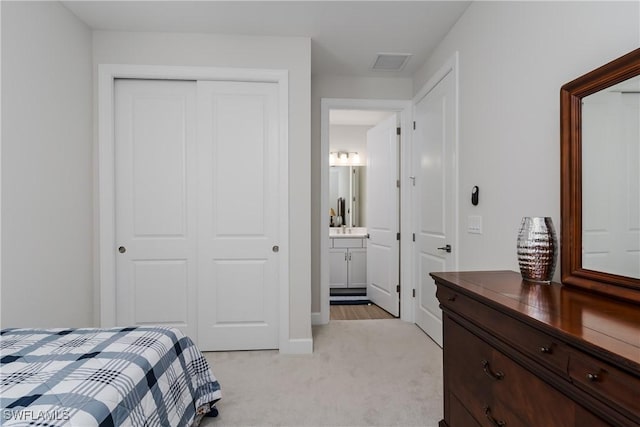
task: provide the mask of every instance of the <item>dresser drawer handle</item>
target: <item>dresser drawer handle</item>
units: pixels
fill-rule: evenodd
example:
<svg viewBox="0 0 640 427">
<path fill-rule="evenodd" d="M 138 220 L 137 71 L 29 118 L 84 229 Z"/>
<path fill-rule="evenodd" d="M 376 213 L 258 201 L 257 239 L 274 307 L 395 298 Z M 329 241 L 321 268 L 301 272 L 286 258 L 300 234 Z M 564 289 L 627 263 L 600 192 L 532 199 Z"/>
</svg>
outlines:
<svg viewBox="0 0 640 427">
<path fill-rule="evenodd" d="M 598 374 L 590 373 L 589 372 L 586 376 L 589 381 L 592 382 L 596 382 L 600 379 Z"/>
<path fill-rule="evenodd" d="M 499 371 L 495 372 L 491 369 L 489 362 L 486 360 L 482 360 L 481 362 L 484 372 L 490 377 L 496 380 L 500 380 L 504 378 L 504 373 Z"/>
<path fill-rule="evenodd" d="M 451 302 L 454 302 L 456 299 L 456 295 L 454 295 L 447 298 L 447 300 Z"/>
<path fill-rule="evenodd" d="M 546 354 L 552 354 L 553 351 L 552 350 L 551 346 L 544 346 L 540 347 L 540 352 Z"/>
<path fill-rule="evenodd" d="M 485 406 L 484 408 L 484 412 L 487 419 L 496 427 L 502 427 L 506 425 L 506 422 L 502 420 L 497 420 L 491 415 L 491 411 L 489 406 Z"/>
</svg>

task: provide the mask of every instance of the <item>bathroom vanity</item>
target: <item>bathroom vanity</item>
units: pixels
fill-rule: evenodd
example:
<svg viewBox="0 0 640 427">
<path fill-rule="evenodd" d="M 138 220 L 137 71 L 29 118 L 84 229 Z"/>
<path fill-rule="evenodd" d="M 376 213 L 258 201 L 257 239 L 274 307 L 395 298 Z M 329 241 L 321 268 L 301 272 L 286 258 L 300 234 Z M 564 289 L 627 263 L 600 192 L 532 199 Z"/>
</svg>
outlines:
<svg viewBox="0 0 640 427">
<path fill-rule="evenodd" d="M 329 280 L 330 288 L 366 288 L 367 284 L 366 271 L 366 228 L 359 227 L 349 228 L 337 228 L 330 228 L 329 261 Z"/>
</svg>

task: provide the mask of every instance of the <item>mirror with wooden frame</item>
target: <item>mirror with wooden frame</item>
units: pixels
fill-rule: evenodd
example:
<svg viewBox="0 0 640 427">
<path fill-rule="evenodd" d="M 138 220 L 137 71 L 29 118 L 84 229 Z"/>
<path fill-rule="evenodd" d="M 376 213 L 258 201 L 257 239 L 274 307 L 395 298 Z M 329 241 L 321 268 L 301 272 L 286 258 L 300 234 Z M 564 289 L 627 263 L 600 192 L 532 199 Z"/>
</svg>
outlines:
<svg viewBox="0 0 640 427">
<path fill-rule="evenodd" d="M 640 302 L 640 48 L 629 53 L 566 84 L 561 89 L 561 216 L 562 220 L 561 241 L 561 277 L 563 283 L 631 301 Z"/>
</svg>

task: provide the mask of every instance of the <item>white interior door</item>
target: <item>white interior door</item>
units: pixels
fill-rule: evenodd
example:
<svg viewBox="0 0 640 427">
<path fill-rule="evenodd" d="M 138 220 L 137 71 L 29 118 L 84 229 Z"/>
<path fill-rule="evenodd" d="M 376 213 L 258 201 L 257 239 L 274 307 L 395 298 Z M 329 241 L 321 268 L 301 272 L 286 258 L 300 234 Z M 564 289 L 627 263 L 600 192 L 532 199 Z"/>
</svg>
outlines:
<svg viewBox="0 0 640 427">
<path fill-rule="evenodd" d="M 190 336 L 196 336 L 195 306 L 196 296 L 196 201 L 195 196 L 196 82 L 149 80 L 117 80 L 115 84 L 115 145 L 116 167 L 115 181 L 116 201 L 116 240 L 119 250 L 116 256 L 116 321 L 118 325 L 134 325 L 157 324 L 177 327 Z"/>
<path fill-rule="evenodd" d="M 279 245 L 288 243 L 279 241 L 279 217 L 280 208 L 279 179 L 280 167 L 277 84 L 270 83 L 226 82 L 198 81 L 198 257 L 199 263 L 198 326 L 198 345 L 203 350 L 270 349 L 278 348 Z"/>
<path fill-rule="evenodd" d="M 397 118 L 395 113 L 367 132 L 367 229 L 369 236 L 367 243 L 367 295 L 370 300 L 394 316 L 399 316 L 399 293 L 397 289 L 399 282 L 399 243 L 397 236 L 399 229 L 399 217 L 398 213 L 399 195 L 399 190 L 397 186 L 398 172 L 398 151 Z"/>
<path fill-rule="evenodd" d="M 455 84 L 453 72 L 449 72 L 415 107 L 414 155 L 416 176 L 416 187 L 414 192 L 417 223 L 415 273 L 416 292 L 415 319 L 417 325 L 442 346 L 442 314 L 435 295 L 436 287 L 433 279 L 429 276 L 430 272 L 452 270 L 455 266 L 455 259 L 453 253 L 456 249 L 454 193 L 455 189 L 455 152 L 456 124 L 455 117 L 456 107 Z"/>
</svg>

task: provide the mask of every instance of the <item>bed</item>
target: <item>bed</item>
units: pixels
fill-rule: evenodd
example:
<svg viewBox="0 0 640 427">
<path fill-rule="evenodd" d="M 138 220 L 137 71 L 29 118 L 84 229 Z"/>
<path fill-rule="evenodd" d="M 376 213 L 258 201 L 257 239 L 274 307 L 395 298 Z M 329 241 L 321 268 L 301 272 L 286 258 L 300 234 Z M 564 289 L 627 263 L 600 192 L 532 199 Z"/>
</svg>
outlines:
<svg viewBox="0 0 640 427">
<path fill-rule="evenodd" d="M 205 358 L 192 341 L 177 329 L 157 327 L 128 327 L 103 329 L 5 329 L 0 332 L 0 424 L 4 426 L 26 425 L 69 426 L 196 426 L 204 416 L 218 414 L 214 404 L 221 398 L 220 385 L 211 371 Z"/>
</svg>

